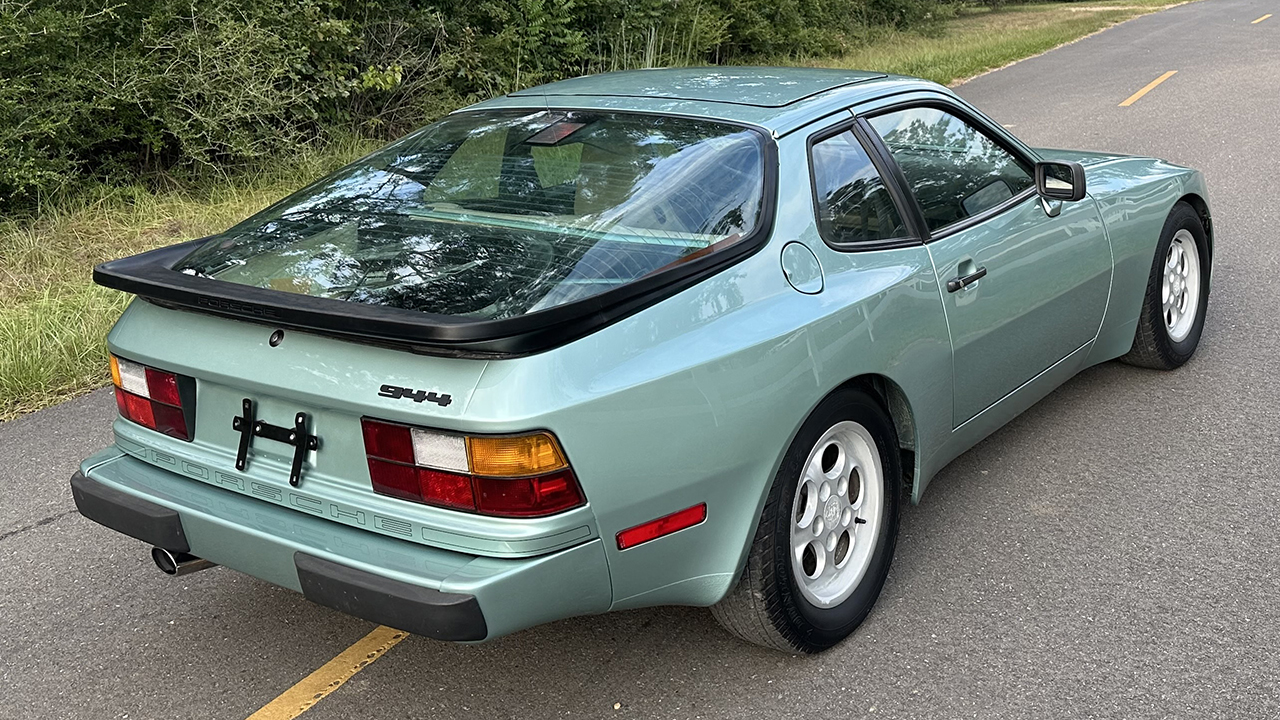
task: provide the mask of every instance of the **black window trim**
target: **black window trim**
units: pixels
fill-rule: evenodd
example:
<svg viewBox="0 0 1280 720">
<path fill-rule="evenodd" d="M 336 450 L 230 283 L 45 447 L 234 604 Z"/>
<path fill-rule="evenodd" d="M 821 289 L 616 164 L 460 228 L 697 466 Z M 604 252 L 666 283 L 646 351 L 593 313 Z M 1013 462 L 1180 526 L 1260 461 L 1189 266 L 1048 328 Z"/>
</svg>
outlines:
<svg viewBox="0 0 1280 720">
<path fill-rule="evenodd" d="M 763 180 L 760 215 L 752 232 L 728 248 L 689 261 L 600 294 L 525 315 L 496 320 L 471 320 L 461 317 L 294 294 L 181 273 L 171 268 L 214 236 L 208 236 L 100 264 L 93 269 L 93 282 L 105 287 L 126 292 L 163 307 L 204 313 L 276 327 L 283 327 L 427 355 L 489 359 L 521 357 L 552 350 L 611 325 L 680 292 L 761 251 L 773 235 L 778 201 L 779 152 L 773 133 L 760 125 L 692 114 L 583 107 L 556 110 L 680 118 L 720 124 L 756 133 L 761 141 Z M 503 107 L 493 111 L 537 109 Z"/>
<path fill-rule="evenodd" d="M 1035 184 L 1000 204 L 969 217 L 958 220 L 935 231 L 929 230 L 918 200 L 888 147 L 870 124 L 869 119 L 883 115 L 915 108 L 933 108 L 952 114 L 970 125 L 1022 163 L 1033 177 L 1036 160 L 991 127 L 987 119 L 960 104 L 939 96 L 909 100 L 876 108 L 866 113 L 858 115 L 858 119 L 863 122 L 870 141 L 893 162 L 895 173 L 908 197 L 914 214 L 920 224 L 921 236 L 926 244 L 971 228 L 1018 206 L 1037 194 Z"/>
<path fill-rule="evenodd" d="M 918 212 L 914 199 L 903 194 L 905 186 L 896 177 L 900 172 L 895 163 L 884 155 L 883 144 L 874 143 L 867 137 L 868 127 L 859 117 L 850 117 L 842 122 L 827 126 L 809 135 L 806 141 L 806 158 L 810 182 L 811 204 L 817 232 L 827 246 L 838 252 L 852 252 L 893 249 L 918 246 L 923 243 L 922 224 L 916 216 Z M 822 231 L 819 192 L 817 186 L 813 150 L 815 145 L 844 133 L 851 132 L 868 156 L 889 193 L 893 204 L 903 221 L 907 234 L 901 237 L 853 242 L 841 242 L 831 239 Z"/>
</svg>

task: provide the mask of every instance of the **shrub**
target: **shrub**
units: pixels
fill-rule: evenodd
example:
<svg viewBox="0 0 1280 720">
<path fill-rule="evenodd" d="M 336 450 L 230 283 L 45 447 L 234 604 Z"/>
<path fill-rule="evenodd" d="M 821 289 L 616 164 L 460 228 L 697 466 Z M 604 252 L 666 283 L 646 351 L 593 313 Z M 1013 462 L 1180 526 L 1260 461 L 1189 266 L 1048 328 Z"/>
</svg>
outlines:
<svg viewBox="0 0 1280 720">
<path fill-rule="evenodd" d="M 141 178 L 200 176 L 343 135 L 396 136 L 461 103 L 568 76 L 625 68 L 731 62 L 832 53 L 851 46 L 876 28 L 918 26 L 936 15 L 940 0 L 307 0 L 0 0 L 0 207 L 12 211 L 51 193 L 72 192 L 86 181 L 134 182 Z"/>
</svg>

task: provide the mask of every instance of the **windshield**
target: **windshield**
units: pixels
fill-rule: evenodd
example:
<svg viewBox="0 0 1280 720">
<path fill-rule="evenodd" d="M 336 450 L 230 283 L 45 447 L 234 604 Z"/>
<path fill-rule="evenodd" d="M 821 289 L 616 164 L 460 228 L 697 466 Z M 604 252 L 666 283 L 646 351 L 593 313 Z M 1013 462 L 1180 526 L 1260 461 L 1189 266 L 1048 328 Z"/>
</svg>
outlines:
<svg viewBox="0 0 1280 720">
<path fill-rule="evenodd" d="M 455 114 L 353 164 L 297 195 L 213 238 L 175 266 L 181 272 L 260 288 L 485 320 L 510 318 L 586 298 L 695 258 L 718 252 L 749 236 L 758 224 L 764 199 L 763 145 L 760 134 L 732 125 L 701 120 L 606 112 L 526 110 Z"/>
</svg>

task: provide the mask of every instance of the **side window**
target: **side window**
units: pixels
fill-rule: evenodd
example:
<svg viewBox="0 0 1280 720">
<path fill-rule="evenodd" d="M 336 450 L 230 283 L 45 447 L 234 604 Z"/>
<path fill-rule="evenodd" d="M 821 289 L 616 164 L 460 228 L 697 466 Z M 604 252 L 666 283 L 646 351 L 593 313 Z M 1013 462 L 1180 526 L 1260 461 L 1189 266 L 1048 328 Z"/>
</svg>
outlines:
<svg viewBox="0 0 1280 720">
<path fill-rule="evenodd" d="M 989 137 L 960 118 L 941 109 L 922 107 L 898 111 L 870 118 L 869 122 L 884 141 L 908 181 L 931 231 L 940 229 L 999 205 L 1034 185 L 1031 170 Z"/>
<path fill-rule="evenodd" d="M 902 219 L 884 183 L 862 145 L 851 131 L 846 131 L 813 144 L 811 153 L 819 232 L 826 241 L 838 244 L 855 243 L 904 237 L 906 232 Z"/>
</svg>

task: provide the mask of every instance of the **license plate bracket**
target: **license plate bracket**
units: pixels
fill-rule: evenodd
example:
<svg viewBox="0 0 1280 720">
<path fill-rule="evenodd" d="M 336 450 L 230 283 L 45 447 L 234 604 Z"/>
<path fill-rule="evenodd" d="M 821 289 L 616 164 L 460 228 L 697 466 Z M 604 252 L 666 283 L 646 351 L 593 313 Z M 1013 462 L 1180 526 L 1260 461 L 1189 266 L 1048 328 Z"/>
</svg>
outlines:
<svg viewBox="0 0 1280 720">
<path fill-rule="evenodd" d="M 233 418 L 232 428 L 240 433 L 240 437 L 235 465 L 237 470 L 243 472 L 247 469 L 249 450 L 255 437 L 261 437 L 294 447 L 289 479 L 290 486 L 299 487 L 302 477 L 302 464 L 307 452 L 311 450 L 317 450 L 319 446 L 319 437 L 308 432 L 310 418 L 306 412 L 296 412 L 293 427 L 278 426 L 255 419 L 255 402 L 249 398 L 243 398 L 242 403 L 242 415 Z"/>
</svg>

